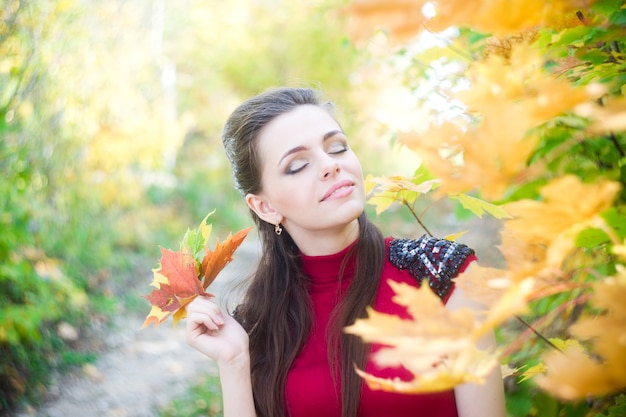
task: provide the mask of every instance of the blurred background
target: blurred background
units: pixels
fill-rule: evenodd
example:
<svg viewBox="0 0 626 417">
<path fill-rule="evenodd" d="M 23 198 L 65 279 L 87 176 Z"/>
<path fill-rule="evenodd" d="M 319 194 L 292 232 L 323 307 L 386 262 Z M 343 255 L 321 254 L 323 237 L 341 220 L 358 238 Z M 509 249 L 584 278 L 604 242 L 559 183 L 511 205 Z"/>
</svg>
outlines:
<svg viewBox="0 0 626 417">
<path fill-rule="evenodd" d="M 147 315 L 150 306 L 136 294 L 149 292 L 150 269 L 157 266 L 159 247 L 175 248 L 187 227 L 194 227 L 211 209 L 214 236 L 222 237 L 251 223 L 246 207 L 233 187 L 229 165 L 221 149 L 220 132 L 227 115 L 244 99 L 274 85 L 319 87 L 337 106 L 337 116 L 350 136 L 367 174 L 411 174 L 416 158 L 395 144 L 386 124 L 409 113 L 400 83 L 377 57 L 377 47 L 358 49 L 348 40 L 339 0 L 265 0 L 174 0 L 0 0 L 0 414 L 19 403 L 39 403 L 52 375 L 95 360 L 111 318 L 125 308 Z M 395 220 L 380 220 L 388 233 L 422 234 L 414 225 L 409 232 Z"/>
<path fill-rule="evenodd" d="M 220 138 L 225 119 L 240 102 L 268 88 L 280 85 L 317 87 L 336 107 L 336 114 L 362 163 L 365 175 L 408 177 L 404 184 L 417 185 L 434 174 L 459 192 L 490 199 L 494 206 L 475 200 L 467 204 L 413 192 L 387 190 L 366 208 L 386 236 L 417 237 L 425 233 L 416 217 L 436 236 L 455 236 L 476 249 L 482 265 L 501 267 L 504 259 L 498 250 L 500 222 L 482 212 L 508 202 L 541 199 L 543 185 L 556 178 L 572 175 L 592 186 L 578 202 L 560 198 L 545 206 L 567 227 L 577 227 L 557 272 L 586 284 L 614 274 L 623 262 L 615 248 L 624 251 L 626 162 L 626 8 L 623 0 L 483 1 L 279 0 L 0 0 L 0 416 L 21 408 L 28 415 L 75 417 L 71 413 L 36 411 L 52 396 L 69 398 L 80 415 L 151 417 L 158 412 L 151 407 L 144 415 L 105 403 L 100 414 L 80 408 L 103 399 L 98 391 L 83 399 L 63 393 L 62 378 L 73 374 L 103 383 L 102 366 L 91 366 L 111 352 L 111 334 L 117 347 L 133 340 L 134 369 L 121 358 L 111 368 L 146 374 L 135 383 L 122 374 L 117 377 L 144 390 L 128 398 L 128 405 L 182 390 L 187 394 L 158 411 L 161 417 L 221 415 L 218 379 L 209 370 L 201 381 L 164 382 L 175 374 L 165 360 L 188 359 L 183 336 L 170 337 L 169 330 L 138 331 L 150 308 L 145 298 L 163 247 L 177 249 L 182 236 L 212 211 L 213 242 L 252 224 L 246 205 L 235 189 Z M 624 379 L 613 379 L 595 400 L 581 390 L 576 402 L 563 401 L 537 388 L 527 379 L 540 372 L 548 335 L 569 343 L 568 328 L 581 313 L 585 299 L 575 284 L 532 301 L 529 324 L 506 326 L 510 374 L 505 380 L 509 416 L 626 416 Z M 507 268 L 526 267 L 525 260 L 542 269 L 547 245 L 533 241 L 538 253 L 511 241 Z M 234 262 L 254 262 L 257 235 L 252 231 Z M 606 213 L 607 232 L 588 226 L 586 205 Z M 613 202 L 601 200 L 607 178 L 623 189 Z M 587 378 L 573 363 L 565 368 L 589 385 L 602 386 L 594 376 Z M 537 216 L 532 228 L 544 243 L 548 221 Z M 623 364 L 624 345 L 617 332 L 605 331 L 622 355 L 615 364 Z M 414 153 L 400 144 L 402 137 L 431 162 L 426 169 Z M 194 364 L 195 371 L 203 373 L 205 364 Z M 465 91 L 469 104 L 457 100 Z M 117 384 L 115 396 L 128 387 Z M 147 389 L 160 383 L 160 393 Z M 606 369 L 621 369 L 607 362 Z"/>
</svg>

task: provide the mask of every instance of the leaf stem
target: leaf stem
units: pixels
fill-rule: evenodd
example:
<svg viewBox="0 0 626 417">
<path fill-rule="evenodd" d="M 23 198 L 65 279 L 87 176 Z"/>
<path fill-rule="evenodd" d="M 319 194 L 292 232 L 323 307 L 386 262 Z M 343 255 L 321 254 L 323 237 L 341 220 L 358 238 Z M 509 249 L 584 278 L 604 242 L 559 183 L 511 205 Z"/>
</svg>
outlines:
<svg viewBox="0 0 626 417">
<path fill-rule="evenodd" d="M 425 230 L 428 235 L 432 237 L 433 235 L 417 215 L 414 210 L 412 206 L 405 200 L 403 200 L 402 203 L 403 204 L 408 208 L 413 216 L 421 227 Z"/>
<path fill-rule="evenodd" d="M 564 352 L 546 337 L 534 328 L 531 324 L 527 322 L 519 316 L 516 315 L 515 318 L 530 330 L 537 336 L 546 343 L 553 348 L 562 353 Z"/>
</svg>

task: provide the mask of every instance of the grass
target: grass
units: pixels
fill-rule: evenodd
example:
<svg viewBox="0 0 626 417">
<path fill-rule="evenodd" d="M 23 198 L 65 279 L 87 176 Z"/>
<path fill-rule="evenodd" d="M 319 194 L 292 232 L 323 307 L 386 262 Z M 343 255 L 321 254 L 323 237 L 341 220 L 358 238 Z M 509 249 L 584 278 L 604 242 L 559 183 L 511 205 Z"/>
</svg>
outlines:
<svg viewBox="0 0 626 417">
<path fill-rule="evenodd" d="M 158 412 L 159 417 L 223 417 L 221 391 L 219 379 L 217 375 L 206 376 L 198 383 L 181 396 L 176 398 L 167 405 L 160 408 Z"/>
</svg>

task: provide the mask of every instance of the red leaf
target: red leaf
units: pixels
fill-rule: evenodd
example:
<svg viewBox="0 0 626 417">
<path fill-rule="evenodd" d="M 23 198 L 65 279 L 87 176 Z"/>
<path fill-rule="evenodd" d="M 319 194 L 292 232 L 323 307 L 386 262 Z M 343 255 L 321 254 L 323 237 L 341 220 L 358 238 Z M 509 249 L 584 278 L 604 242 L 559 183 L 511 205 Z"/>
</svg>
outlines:
<svg viewBox="0 0 626 417">
<path fill-rule="evenodd" d="M 152 309 L 142 326 L 145 327 L 151 323 L 157 325 L 167 319 L 170 315 L 175 314 L 193 300 L 198 295 L 206 294 L 199 280 L 197 263 L 191 254 L 186 249 L 177 252 L 161 248 L 160 268 L 153 271 L 155 278 L 152 284 L 158 287 L 145 297 L 151 303 Z"/>
<path fill-rule="evenodd" d="M 198 272 L 196 262 L 192 255 L 185 250 L 176 252 L 167 249 L 161 248 L 162 256 L 160 261 L 161 267 L 159 272 L 163 275 L 168 278 L 169 285 L 173 294 L 180 298 L 185 298 L 190 296 L 205 293 L 198 279 Z"/>
</svg>

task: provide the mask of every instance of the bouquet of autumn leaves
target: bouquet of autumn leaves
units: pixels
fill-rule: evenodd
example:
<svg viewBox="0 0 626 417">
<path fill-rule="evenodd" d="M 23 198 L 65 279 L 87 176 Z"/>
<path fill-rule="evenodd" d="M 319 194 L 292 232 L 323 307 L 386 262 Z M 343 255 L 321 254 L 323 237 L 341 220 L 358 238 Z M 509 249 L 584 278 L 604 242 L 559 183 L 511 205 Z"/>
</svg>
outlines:
<svg viewBox="0 0 626 417">
<path fill-rule="evenodd" d="M 152 308 L 141 328 L 147 327 L 151 323 L 157 326 L 171 316 L 175 325 L 182 319 L 186 317 L 186 306 L 194 300 L 198 295 L 214 296 L 206 291 L 209 285 L 214 281 L 218 274 L 233 258 L 233 254 L 246 237 L 251 228 L 243 229 L 227 238 L 223 243 L 217 241 L 214 250 L 210 250 L 207 245 L 212 229 L 212 225 L 207 223 L 208 219 L 215 211 L 207 215 L 195 230 L 188 229 L 182 240 L 178 252 L 160 247 L 161 256 L 158 268 L 153 269 L 154 278 L 151 285 L 157 288 L 144 297 L 149 301 Z"/>
</svg>

